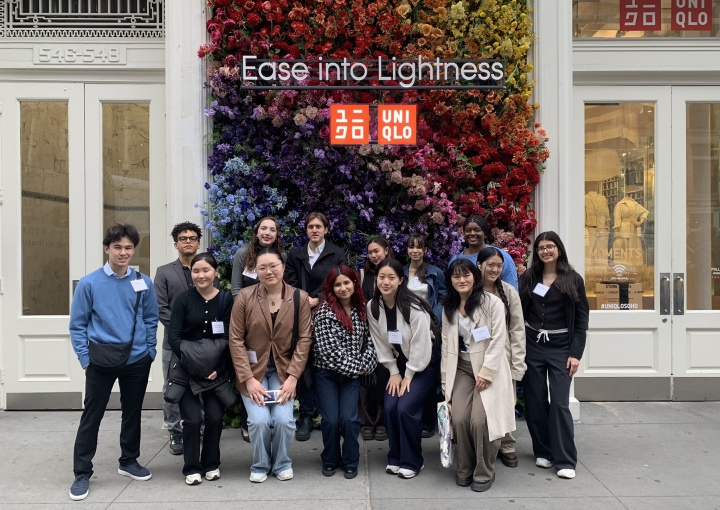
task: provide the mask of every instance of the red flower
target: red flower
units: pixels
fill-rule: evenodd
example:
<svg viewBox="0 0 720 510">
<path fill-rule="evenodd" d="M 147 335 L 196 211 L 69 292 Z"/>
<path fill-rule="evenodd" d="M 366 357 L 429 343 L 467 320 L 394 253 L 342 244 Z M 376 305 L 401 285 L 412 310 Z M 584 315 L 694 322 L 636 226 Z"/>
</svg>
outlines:
<svg viewBox="0 0 720 510">
<path fill-rule="evenodd" d="M 252 26 L 257 26 L 261 22 L 261 18 L 256 14 L 255 13 L 251 13 L 247 15 L 247 19 L 248 23 Z"/>
<path fill-rule="evenodd" d="M 327 125 L 323 125 L 325 126 L 322 126 L 319 132 L 319 134 L 320 138 L 325 139 L 331 138 L 330 137 L 330 127 Z"/>
</svg>

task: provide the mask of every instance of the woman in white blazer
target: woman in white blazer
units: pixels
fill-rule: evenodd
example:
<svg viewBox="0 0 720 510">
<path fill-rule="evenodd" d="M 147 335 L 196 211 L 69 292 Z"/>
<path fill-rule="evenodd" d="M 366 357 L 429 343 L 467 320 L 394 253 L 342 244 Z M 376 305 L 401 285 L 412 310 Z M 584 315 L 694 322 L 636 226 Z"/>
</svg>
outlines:
<svg viewBox="0 0 720 510">
<path fill-rule="evenodd" d="M 509 432 L 515 430 L 514 401 L 510 368 L 505 352 L 507 333 L 504 305 L 500 299 L 484 291 L 480 272 L 474 263 L 465 259 L 456 259 L 448 268 L 446 278 L 450 283 L 443 311 L 441 377 L 446 399 L 450 403 L 451 413 L 457 444 L 457 485 L 479 492 L 488 491 L 495 479 L 494 466 L 502 438 Z"/>
</svg>

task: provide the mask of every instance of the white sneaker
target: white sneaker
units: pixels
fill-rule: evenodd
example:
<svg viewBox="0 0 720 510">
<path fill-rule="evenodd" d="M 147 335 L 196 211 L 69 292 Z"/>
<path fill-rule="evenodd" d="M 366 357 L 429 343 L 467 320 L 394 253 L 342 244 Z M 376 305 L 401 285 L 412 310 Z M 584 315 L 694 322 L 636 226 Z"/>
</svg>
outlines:
<svg viewBox="0 0 720 510">
<path fill-rule="evenodd" d="M 251 482 L 256 483 L 261 483 L 267 480 L 267 474 L 265 473 L 251 473 L 249 478 Z"/>
<path fill-rule="evenodd" d="M 415 471 L 408 469 L 403 468 L 399 469 L 397 474 L 401 478 L 406 479 L 410 479 L 416 476 L 419 472 L 421 470 L 424 468 L 424 465 L 422 465 L 419 471 Z"/>
<path fill-rule="evenodd" d="M 395 465 L 392 465 L 388 464 L 385 470 L 387 474 L 397 475 L 400 469 L 400 467 Z"/>
<path fill-rule="evenodd" d="M 276 478 L 281 481 L 285 481 L 290 480 L 293 478 L 294 474 L 292 468 L 289 468 L 285 470 L 278 473 L 275 473 Z"/>
<path fill-rule="evenodd" d="M 561 478 L 567 479 L 571 479 L 575 478 L 576 474 L 574 469 L 561 469 L 557 471 L 557 476 Z"/>
<path fill-rule="evenodd" d="M 191 474 L 186 476 L 185 484 L 189 485 L 197 485 L 201 483 L 202 481 L 202 475 L 198 473 L 194 473 L 196 474 Z"/>
<path fill-rule="evenodd" d="M 219 479 L 221 477 L 219 468 L 216 469 L 208 472 L 205 475 L 206 480 L 211 481 Z"/>
<path fill-rule="evenodd" d="M 544 458 L 536 458 L 536 463 L 535 461 L 536 466 L 547 469 L 552 467 L 553 466 L 552 462 Z"/>
</svg>

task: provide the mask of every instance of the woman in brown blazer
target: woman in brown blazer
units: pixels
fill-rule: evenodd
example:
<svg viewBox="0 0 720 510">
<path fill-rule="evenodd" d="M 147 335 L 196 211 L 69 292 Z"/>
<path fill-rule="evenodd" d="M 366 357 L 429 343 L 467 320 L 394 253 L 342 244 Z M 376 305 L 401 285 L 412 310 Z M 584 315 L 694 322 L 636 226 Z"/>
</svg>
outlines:
<svg viewBox="0 0 720 510">
<path fill-rule="evenodd" d="M 293 478 L 292 463 L 287 453 L 293 441 L 296 426 L 293 414 L 293 403 L 297 381 L 302 374 L 308 359 L 311 345 L 311 311 L 307 293 L 300 291 L 300 298 L 297 347 L 293 351 L 292 344 L 294 317 L 293 287 L 283 282 L 284 265 L 281 255 L 271 247 L 260 250 L 256 260 L 256 270 L 260 284 L 242 289 L 236 298 L 231 317 L 229 342 L 231 355 L 236 375 L 236 383 L 248 413 L 248 427 L 253 453 L 250 481 L 260 483 L 266 480 L 271 470 L 280 481 Z M 271 395 L 268 390 L 277 390 L 277 395 Z"/>
</svg>

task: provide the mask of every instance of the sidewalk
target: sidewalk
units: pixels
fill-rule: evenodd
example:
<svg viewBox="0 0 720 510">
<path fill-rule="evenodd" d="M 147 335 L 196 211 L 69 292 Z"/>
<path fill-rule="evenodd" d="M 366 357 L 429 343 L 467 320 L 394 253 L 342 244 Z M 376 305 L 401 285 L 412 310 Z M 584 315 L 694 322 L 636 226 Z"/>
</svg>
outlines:
<svg viewBox="0 0 720 510">
<path fill-rule="evenodd" d="M 141 462 L 154 473 L 148 482 L 136 482 L 116 474 L 120 412 L 108 412 L 103 422 L 88 499 L 72 503 L 67 494 L 72 481 L 72 450 L 80 412 L 0 412 L 0 509 L 50 509 L 73 508 L 110 509 L 220 509 L 264 510 L 275 507 L 290 510 L 359 510 L 558 509 L 589 510 L 624 509 L 643 510 L 720 509 L 720 403 L 582 403 L 581 422 L 575 425 L 579 462 L 575 480 L 560 480 L 553 469 L 543 470 L 534 466 L 527 428 L 521 421 L 517 432 L 520 466 L 514 470 L 497 463 L 497 479 L 491 490 L 481 494 L 455 486 L 455 472 L 440 467 L 437 436 L 423 441 L 426 467 L 415 479 L 405 480 L 385 474 L 387 442 L 365 442 L 359 477 L 346 481 L 340 472 L 330 479 L 320 473 L 321 432 L 315 431 L 308 443 L 295 442 L 291 450 L 295 479 L 281 483 L 271 476 L 263 485 L 248 482 L 251 453 L 250 445 L 242 441 L 238 430 L 227 429 L 222 433 L 222 479 L 188 488 L 181 473 L 182 458 L 168 454 L 166 431 L 160 429 L 161 411 L 144 412 Z"/>
</svg>

